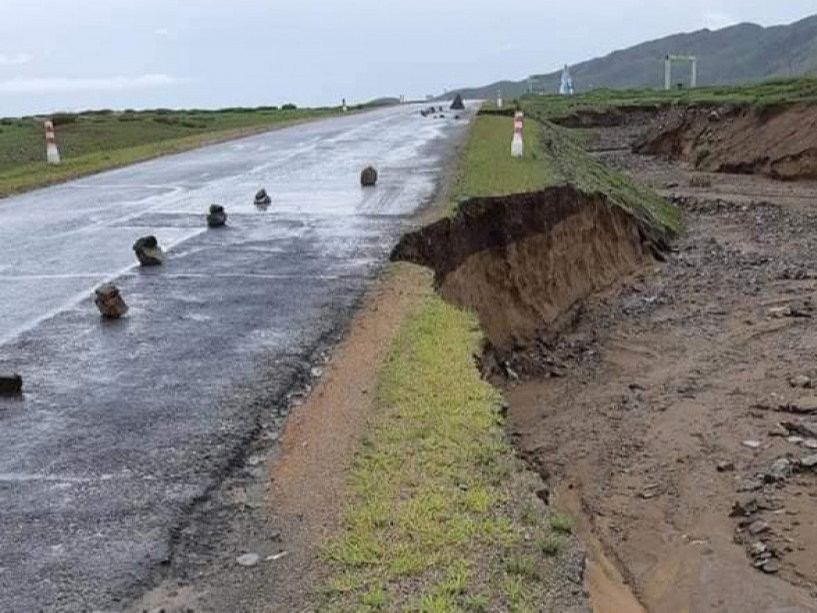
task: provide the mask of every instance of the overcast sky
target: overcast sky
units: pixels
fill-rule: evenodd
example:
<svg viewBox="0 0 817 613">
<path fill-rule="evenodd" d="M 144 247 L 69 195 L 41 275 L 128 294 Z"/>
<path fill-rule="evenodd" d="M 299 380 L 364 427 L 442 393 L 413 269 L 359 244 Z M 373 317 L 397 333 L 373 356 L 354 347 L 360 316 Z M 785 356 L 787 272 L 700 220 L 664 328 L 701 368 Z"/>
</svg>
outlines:
<svg viewBox="0 0 817 613">
<path fill-rule="evenodd" d="M 300 105 L 338 104 L 342 96 L 356 102 L 386 95 L 417 97 L 455 87 L 480 85 L 504 78 L 522 78 L 672 33 L 722 27 L 747 20 L 765 25 L 788 23 L 817 12 L 815 0 L 223 0 L 0 0 L 0 116 L 92 108 L 201 107 L 248 106 L 294 102 Z"/>
</svg>

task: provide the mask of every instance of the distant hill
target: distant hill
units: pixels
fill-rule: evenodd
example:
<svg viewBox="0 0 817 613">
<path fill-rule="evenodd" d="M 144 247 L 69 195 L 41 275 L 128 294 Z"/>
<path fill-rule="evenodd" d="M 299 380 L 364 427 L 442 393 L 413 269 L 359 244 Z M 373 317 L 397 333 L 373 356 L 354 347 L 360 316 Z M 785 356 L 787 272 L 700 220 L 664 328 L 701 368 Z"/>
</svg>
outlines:
<svg viewBox="0 0 817 613">
<path fill-rule="evenodd" d="M 669 53 L 698 56 L 698 85 L 731 84 L 763 80 L 768 78 L 804 75 L 817 76 L 817 14 L 789 25 L 768 27 L 745 23 L 714 31 L 706 29 L 690 33 L 677 34 L 645 43 L 571 66 L 571 71 L 577 92 L 601 87 L 621 88 L 664 87 L 664 56 Z M 500 88 L 506 98 L 521 95 L 528 90 L 529 80 L 496 82 L 486 86 L 449 91 L 441 98 L 450 99 L 458 93 L 465 98 L 493 98 Z M 531 76 L 530 81 L 534 91 L 557 92 L 561 75 L 561 70 L 548 74 Z M 679 65 L 674 71 L 674 82 L 688 81 L 689 69 Z"/>
</svg>

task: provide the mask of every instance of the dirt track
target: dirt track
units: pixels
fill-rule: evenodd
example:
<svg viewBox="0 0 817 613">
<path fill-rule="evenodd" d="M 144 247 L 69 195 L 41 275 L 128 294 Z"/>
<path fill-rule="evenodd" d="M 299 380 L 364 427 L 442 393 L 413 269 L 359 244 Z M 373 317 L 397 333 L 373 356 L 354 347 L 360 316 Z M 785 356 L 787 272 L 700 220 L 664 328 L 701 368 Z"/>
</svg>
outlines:
<svg viewBox="0 0 817 613">
<path fill-rule="evenodd" d="M 582 306 L 575 326 L 555 343 L 542 345 L 534 355 L 517 355 L 519 363 L 535 360 L 553 365 L 557 377 L 511 384 L 509 426 L 519 451 L 550 480 L 556 504 L 571 507 L 579 516 L 590 551 L 604 552 L 591 561 L 589 576 L 598 611 L 748 611 L 817 611 L 817 474 L 797 465 L 800 459 L 815 453 L 807 435 L 778 427 L 779 422 L 815 423 L 817 416 L 778 412 L 779 406 L 808 406 L 810 390 L 791 386 L 797 376 L 817 380 L 812 300 L 817 300 L 817 211 L 809 208 L 817 194 L 817 183 L 784 184 L 753 176 L 707 175 L 700 188 L 688 188 L 692 174 L 686 167 L 632 155 L 623 149 L 633 130 L 605 127 L 597 147 L 607 161 L 630 170 L 637 178 L 676 195 L 687 213 L 688 231 L 664 264 L 656 264 Z M 780 457 L 789 460 L 775 476 L 772 467 Z M 730 517 L 737 501 L 748 512 Z M 764 554 L 753 557 L 748 553 L 753 545 Z"/>
</svg>

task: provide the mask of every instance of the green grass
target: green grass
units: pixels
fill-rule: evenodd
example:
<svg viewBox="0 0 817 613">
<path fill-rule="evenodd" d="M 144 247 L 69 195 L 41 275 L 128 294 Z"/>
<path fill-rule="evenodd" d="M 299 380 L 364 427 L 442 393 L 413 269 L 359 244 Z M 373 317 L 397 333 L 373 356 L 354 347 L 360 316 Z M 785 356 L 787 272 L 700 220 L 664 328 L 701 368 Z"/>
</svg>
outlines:
<svg viewBox="0 0 817 613">
<path fill-rule="evenodd" d="M 358 450 L 350 476 L 351 500 L 344 514 L 342 531 L 323 545 L 323 555 L 331 564 L 332 576 L 321 597 L 320 609 L 445 611 L 532 610 L 546 597 L 557 559 L 536 544 L 556 535 L 549 525 L 544 506 L 531 507 L 538 486 L 514 454 L 501 429 L 498 392 L 482 379 L 472 360 L 481 340 L 476 318 L 443 302 L 432 290 L 430 278 L 419 312 L 405 321 L 379 373 L 375 413 Z"/>
<path fill-rule="evenodd" d="M 513 119 L 509 117 L 483 115 L 476 118 L 461 158 L 452 194 L 455 201 L 477 196 L 498 196 L 537 190 L 556 183 L 557 176 L 542 154 L 541 134 L 534 123 L 528 122 L 523 133 L 524 155 L 520 160 L 510 156 L 510 149 L 513 132 Z"/>
<path fill-rule="evenodd" d="M 599 89 L 573 96 L 543 95 L 526 95 L 519 100 L 525 112 L 540 118 L 549 119 L 567 116 L 578 110 L 601 110 L 624 107 L 658 107 L 674 105 L 726 105 L 753 106 L 761 108 L 798 102 L 817 103 L 817 79 L 794 79 L 774 80 L 753 84 L 730 86 L 701 87 L 693 89 L 673 90 L 667 91 L 656 89 Z"/>
<path fill-rule="evenodd" d="M 42 121 L 34 118 L 0 118 L 0 196 L 151 158 L 160 155 L 182 151 L 208 143 L 283 126 L 296 121 L 336 114 L 338 109 L 295 109 L 285 110 L 263 107 L 258 109 L 226 109 L 219 111 L 177 111 L 161 110 L 133 112 L 94 111 L 77 114 L 59 114 L 54 116 L 56 137 L 63 162 L 60 166 L 48 166 L 45 162 L 44 138 Z"/>
<path fill-rule="evenodd" d="M 678 209 L 670 206 L 651 189 L 636 182 L 626 175 L 607 166 L 589 156 L 581 146 L 581 141 L 591 138 L 587 131 L 576 131 L 564 129 L 544 119 L 538 120 L 528 119 L 525 126 L 525 155 L 520 161 L 510 156 L 510 143 L 513 125 L 513 118 L 496 115 L 481 115 L 476 118 L 458 168 L 452 197 L 455 202 L 478 196 L 498 196 L 533 191 L 556 185 L 571 184 L 588 193 L 604 193 L 612 202 L 661 232 L 671 234 L 680 230 L 681 218 Z M 452 205 L 446 213 L 453 214 L 457 207 Z"/>
</svg>

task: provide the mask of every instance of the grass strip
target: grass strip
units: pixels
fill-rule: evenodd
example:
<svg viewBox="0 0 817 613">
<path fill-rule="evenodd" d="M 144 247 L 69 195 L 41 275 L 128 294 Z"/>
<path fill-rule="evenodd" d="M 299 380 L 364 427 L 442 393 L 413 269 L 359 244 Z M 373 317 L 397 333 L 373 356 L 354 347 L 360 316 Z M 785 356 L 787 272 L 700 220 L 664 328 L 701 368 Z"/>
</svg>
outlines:
<svg viewBox="0 0 817 613">
<path fill-rule="evenodd" d="M 379 373 L 375 414 L 357 452 L 349 480 L 351 495 L 340 533 L 324 544 L 323 555 L 331 563 L 332 577 L 322 593 L 321 609 L 348 610 L 481 611 L 492 610 L 537 611 L 550 600 L 553 573 L 566 540 L 564 519 L 553 526 L 545 508 L 533 494 L 542 484 L 517 460 L 501 429 L 499 393 L 481 378 L 473 360 L 482 339 L 475 317 L 446 304 L 433 293 L 429 276 L 427 292 L 417 313 L 406 320 Z"/>
<path fill-rule="evenodd" d="M 473 197 L 506 195 L 533 191 L 556 185 L 571 184 L 588 193 L 601 193 L 607 196 L 612 204 L 620 207 L 660 232 L 671 234 L 679 231 L 682 221 L 679 209 L 668 205 L 655 191 L 591 157 L 581 146 L 581 141 L 588 133 L 562 128 L 546 120 L 528 119 L 524 131 L 525 148 L 523 159 L 511 158 L 510 145 L 513 129 L 513 118 L 497 115 L 478 115 L 463 152 L 452 193 L 455 203 Z M 457 206 L 447 208 L 447 214 L 453 214 Z"/>
</svg>

